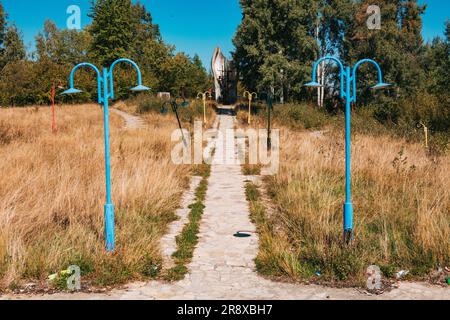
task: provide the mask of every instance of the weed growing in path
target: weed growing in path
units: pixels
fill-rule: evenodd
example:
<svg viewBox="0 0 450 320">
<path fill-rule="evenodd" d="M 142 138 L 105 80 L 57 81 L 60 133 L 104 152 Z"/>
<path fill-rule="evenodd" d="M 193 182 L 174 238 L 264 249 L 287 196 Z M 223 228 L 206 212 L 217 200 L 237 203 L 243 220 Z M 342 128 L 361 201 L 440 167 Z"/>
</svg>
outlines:
<svg viewBox="0 0 450 320">
<path fill-rule="evenodd" d="M 176 266 L 168 270 L 166 275 L 164 276 L 165 280 L 172 281 L 181 280 L 188 272 L 187 264 L 191 263 L 195 247 L 198 243 L 198 235 L 202 216 L 205 208 L 204 203 L 208 185 L 208 179 L 210 175 L 210 165 L 202 165 L 198 166 L 198 174 L 203 177 L 195 193 L 196 198 L 194 203 L 189 206 L 190 211 L 189 218 L 189 222 L 184 227 L 180 235 L 176 236 L 177 249 L 172 256 Z"/>
</svg>

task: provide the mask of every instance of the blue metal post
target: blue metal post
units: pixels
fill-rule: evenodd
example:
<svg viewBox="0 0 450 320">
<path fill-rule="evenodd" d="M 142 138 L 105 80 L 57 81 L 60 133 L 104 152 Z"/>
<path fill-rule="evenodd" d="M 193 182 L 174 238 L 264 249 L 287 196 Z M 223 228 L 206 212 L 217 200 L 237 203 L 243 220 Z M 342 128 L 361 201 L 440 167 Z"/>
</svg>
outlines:
<svg viewBox="0 0 450 320">
<path fill-rule="evenodd" d="M 374 65 L 378 72 L 378 84 L 371 88 L 375 90 L 383 89 L 392 85 L 384 82 L 383 81 L 382 71 L 377 62 L 371 59 L 364 59 L 357 62 L 352 71 L 350 67 L 345 67 L 340 60 L 332 56 L 327 56 L 316 61 L 313 68 L 312 81 L 304 85 L 311 88 L 321 87 L 321 84 L 317 82 L 317 70 L 319 65 L 322 61 L 329 60 L 335 61 L 340 66 L 340 97 L 346 101 L 345 110 L 345 138 L 346 168 L 346 183 L 345 190 L 346 194 L 344 206 L 344 239 L 348 244 L 353 238 L 353 205 L 351 201 L 351 119 L 351 104 L 352 102 L 356 103 L 356 95 L 357 85 L 356 87 L 357 70 L 360 65 L 364 63 L 369 63 Z"/>
<path fill-rule="evenodd" d="M 65 94 L 73 94 L 82 92 L 82 91 L 74 87 L 74 76 L 76 71 L 81 67 L 87 67 L 92 69 L 96 72 L 98 89 L 98 103 L 103 104 L 104 118 L 104 133 L 105 155 L 106 198 L 106 203 L 104 207 L 106 243 L 106 250 L 109 252 L 114 251 L 115 247 L 115 233 L 114 210 L 114 205 L 112 204 L 111 193 L 110 155 L 109 136 L 109 99 L 114 99 L 114 87 L 113 74 L 114 68 L 117 64 L 122 62 L 131 64 L 136 69 L 138 81 L 138 85 L 130 89 L 135 92 L 145 91 L 150 89 L 142 84 L 142 79 L 141 72 L 137 64 L 133 61 L 129 59 L 118 59 L 113 63 L 108 72 L 108 68 L 103 68 L 103 74 L 101 74 L 98 68 L 94 65 L 90 63 L 80 63 L 73 68 L 70 75 L 70 88 L 62 93 Z"/>
<path fill-rule="evenodd" d="M 103 68 L 103 90 L 104 124 L 104 133 L 105 155 L 105 165 L 106 187 L 106 203 L 104 208 L 105 220 L 106 246 L 106 251 L 113 251 L 115 248 L 115 234 L 114 211 L 114 205 L 112 204 L 111 193 L 111 185 L 110 162 L 109 130 L 109 107 L 108 76 L 109 73 L 107 68 Z"/>
<path fill-rule="evenodd" d="M 346 90 L 345 97 L 346 101 L 345 114 L 345 145 L 346 167 L 345 175 L 346 177 L 346 196 L 344 206 L 344 238 L 346 241 L 351 240 L 353 232 L 353 205 L 351 201 L 351 107 L 352 95 L 351 88 L 353 80 L 350 67 L 346 67 L 345 72 L 345 86 Z"/>
</svg>

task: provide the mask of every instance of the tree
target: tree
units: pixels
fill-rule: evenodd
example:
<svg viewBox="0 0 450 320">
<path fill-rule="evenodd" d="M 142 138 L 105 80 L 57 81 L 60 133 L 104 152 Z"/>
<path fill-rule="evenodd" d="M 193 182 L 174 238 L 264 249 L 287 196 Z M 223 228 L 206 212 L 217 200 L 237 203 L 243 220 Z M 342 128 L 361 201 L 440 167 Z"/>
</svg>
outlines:
<svg viewBox="0 0 450 320">
<path fill-rule="evenodd" d="M 192 59 L 192 75 L 191 77 L 193 93 L 194 95 L 199 92 L 204 92 L 210 89 L 211 87 L 211 80 L 205 68 L 204 67 L 202 62 L 199 56 L 196 53 Z"/>
<path fill-rule="evenodd" d="M 427 122 L 432 130 L 437 131 L 446 131 L 450 130 L 450 75 L 448 71 L 450 68 L 450 57 L 449 22 L 446 22 L 445 38 L 436 37 L 430 44 L 427 44 L 422 66 L 426 74 L 426 78 L 424 91 L 429 95 L 433 96 L 436 101 L 436 106 L 435 110 L 426 110 L 425 116 L 422 116 L 422 120 Z M 425 106 L 429 106 L 429 101 L 425 102 Z"/>
<path fill-rule="evenodd" d="M 267 91 L 269 86 L 274 86 L 278 91 L 285 90 L 285 96 L 301 97 L 300 93 L 305 90 L 300 85 L 310 77 L 312 65 L 317 54 L 317 44 L 315 37 L 316 20 L 319 2 L 318 0 L 311 1 L 301 0 L 241 0 L 240 2 L 243 12 L 243 19 L 233 40 L 236 50 L 233 56 L 239 72 L 243 78 L 244 86 L 251 90 Z M 287 84 L 295 84 L 293 87 Z"/>
<path fill-rule="evenodd" d="M 0 2 L 0 55 L 3 49 L 3 45 L 6 31 L 7 23 L 7 15 L 2 4 Z"/>
<path fill-rule="evenodd" d="M 99 0 L 91 2 L 91 12 L 89 16 L 93 19 L 92 25 L 89 29 L 92 39 L 90 51 L 92 55 L 98 62 L 104 66 L 108 66 L 114 61 L 127 55 L 133 40 L 133 17 L 131 4 L 131 0 Z"/>
<path fill-rule="evenodd" d="M 418 5 L 417 0 L 378 0 L 382 16 L 382 26 L 380 30 L 369 30 L 366 25 L 368 17 L 366 8 L 374 2 L 367 0 L 363 0 L 357 7 L 354 22 L 346 37 L 346 42 L 348 49 L 345 53 L 345 60 L 352 64 L 361 59 L 368 58 L 376 60 L 381 66 L 386 81 L 394 83 L 400 96 L 409 96 L 416 93 L 418 84 L 424 79 L 420 64 L 423 47 L 423 41 L 421 36 L 422 22 L 420 15 L 424 13 L 426 7 Z M 363 65 L 360 72 L 369 75 L 358 79 L 358 87 L 362 88 L 358 93 L 360 104 L 366 104 L 372 101 L 372 94 L 368 88 L 377 79 L 373 67 L 369 65 Z"/>
<path fill-rule="evenodd" d="M 36 56 L 39 62 L 40 61 L 47 59 L 55 63 L 60 64 L 73 65 L 81 62 L 86 59 L 87 54 L 90 44 L 90 34 L 84 30 L 80 31 L 63 29 L 64 30 L 58 30 L 54 22 L 47 20 L 44 24 L 43 30 L 36 37 Z"/>
<path fill-rule="evenodd" d="M 133 55 L 138 57 L 142 56 L 144 52 L 143 50 L 148 43 L 149 42 L 158 41 L 162 41 L 161 36 L 158 25 L 154 24 L 151 13 L 147 11 L 146 7 L 138 2 L 132 5 L 131 9 L 132 17 L 132 37 L 133 41 L 132 45 Z"/>
<path fill-rule="evenodd" d="M 153 20 L 150 12 L 148 12 L 144 5 L 143 5 L 138 2 L 132 6 L 132 14 L 133 18 L 132 22 L 133 28 L 133 40 L 130 51 L 130 55 L 139 65 L 142 71 L 143 71 L 144 79 L 151 87 L 158 90 L 160 86 L 163 75 L 162 67 L 163 67 L 171 57 L 174 50 L 174 47 L 168 45 L 163 42 L 158 25 L 153 24 Z"/>
<path fill-rule="evenodd" d="M 4 46 L 1 57 L 0 62 L 1 69 L 9 63 L 18 61 L 26 59 L 26 53 L 25 46 L 23 42 L 21 34 L 17 28 L 14 24 L 7 27 L 6 32 L 4 38 Z"/>
<path fill-rule="evenodd" d="M 9 63 L 25 59 L 26 55 L 26 52 L 21 33 L 14 24 L 8 25 L 7 20 L 7 14 L 4 9 L 4 8 L 0 2 L 0 70 L 2 69 Z"/>
<path fill-rule="evenodd" d="M 167 60 L 163 68 L 163 80 L 161 90 L 171 92 L 174 96 L 195 97 L 198 92 L 204 92 L 209 88 L 210 84 L 206 71 L 197 55 L 192 61 L 185 53 L 178 53 L 172 58 Z"/>
</svg>

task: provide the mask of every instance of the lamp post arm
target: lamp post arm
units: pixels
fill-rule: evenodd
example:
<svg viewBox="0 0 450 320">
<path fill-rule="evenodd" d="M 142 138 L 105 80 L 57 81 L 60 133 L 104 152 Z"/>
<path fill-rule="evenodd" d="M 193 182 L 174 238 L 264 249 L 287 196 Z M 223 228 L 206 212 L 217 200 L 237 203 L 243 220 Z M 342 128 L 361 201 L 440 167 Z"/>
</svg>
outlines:
<svg viewBox="0 0 450 320">
<path fill-rule="evenodd" d="M 356 98 L 357 94 L 356 95 L 357 85 L 356 83 L 357 79 L 357 71 L 360 66 L 365 63 L 369 63 L 374 65 L 376 67 L 378 74 L 378 83 L 383 83 L 383 77 L 381 68 L 377 62 L 371 59 L 363 59 L 359 61 L 358 61 L 354 67 L 353 70 L 352 75 L 353 93 L 351 100 L 352 102 L 356 102 Z"/>
<path fill-rule="evenodd" d="M 324 61 L 329 60 L 333 61 L 337 63 L 340 69 L 340 94 L 341 98 L 345 98 L 344 83 L 344 77 L 345 71 L 343 63 L 337 58 L 332 56 L 326 56 L 316 61 L 313 68 L 312 80 L 313 82 L 317 82 L 317 71 L 320 64 Z"/>
<path fill-rule="evenodd" d="M 70 75 L 70 88 L 74 88 L 74 77 L 75 73 L 79 68 L 83 67 L 87 67 L 92 69 L 96 72 L 97 76 L 98 103 L 101 104 L 103 100 L 101 94 L 101 85 L 103 81 L 102 78 L 101 74 L 98 68 L 94 65 L 90 63 L 80 63 L 73 68 Z"/>
<path fill-rule="evenodd" d="M 132 65 L 135 69 L 137 73 L 138 81 L 137 85 L 142 85 L 142 74 L 138 65 L 133 61 L 129 59 L 123 58 L 121 58 L 112 63 L 110 67 L 108 75 L 110 83 L 110 95 L 111 99 L 114 99 L 114 85 L 113 74 L 115 66 L 120 63 L 128 63 Z"/>
</svg>

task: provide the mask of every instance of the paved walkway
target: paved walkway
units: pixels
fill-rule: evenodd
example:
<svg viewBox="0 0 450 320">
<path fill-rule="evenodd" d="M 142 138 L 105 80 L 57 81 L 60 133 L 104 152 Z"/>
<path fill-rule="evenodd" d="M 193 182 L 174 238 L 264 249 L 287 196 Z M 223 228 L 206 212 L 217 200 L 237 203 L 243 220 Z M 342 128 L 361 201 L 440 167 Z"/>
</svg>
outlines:
<svg viewBox="0 0 450 320">
<path fill-rule="evenodd" d="M 188 191 L 184 193 L 182 201 L 180 208 L 176 210 L 175 214 L 179 219 L 169 225 L 168 233 L 163 236 L 161 240 L 161 248 L 163 259 L 163 265 L 166 270 L 174 266 L 175 266 L 172 256 L 177 249 L 176 238 L 182 231 L 184 226 L 189 222 L 189 215 L 190 211 L 189 206 L 191 204 L 195 201 L 195 192 L 200 183 L 203 178 L 195 176 L 191 178 L 190 187 Z"/>
<path fill-rule="evenodd" d="M 32 296 L 33 299 L 195 299 L 220 299 L 224 300 L 237 299 L 342 299 L 348 300 L 375 299 L 450 299 L 450 289 L 418 283 L 402 283 L 399 288 L 380 296 L 368 295 L 359 290 L 327 288 L 315 285 L 301 285 L 273 282 L 258 276 L 255 270 L 254 260 L 258 250 L 258 236 L 254 233 L 249 238 L 239 238 L 232 236 L 238 231 L 255 231 L 255 226 L 250 222 L 248 204 L 245 197 L 245 182 L 248 177 L 242 175 L 240 166 L 236 164 L 223 164 L 223 160 L 231 160 L 236 155 L 235 144 L 216 140 L 216 150 L 213 160 L 212 169 L 205 204 L 205 212 L 201 223 L 199 243 L 194 253 L 193 262 L 189 265 L 190 273 L 184 280 L 174 283 L 167 283 L 156 281 L 145 283 L 136 283 L 129 285 L 124 289 L 118 289 L 106 294 L 61 294 L 50 296 Z M 219 129 L 223 132 L 234 127 L 235 118 L 229 115 L 219 115 Z M 28 299 L 29 297 L 16 297 Z"/>
<path fill-rule="evenodd" d="M 135 130 L 138 129 L 142 129 L 146 127 L 145 121 L 141 118 L 137 116 L 135 116 L 125 112 L 118 109 L 111 108 L 111 111 L 122 117 L 125 121 L 125 129 Z"/>
</svg>

